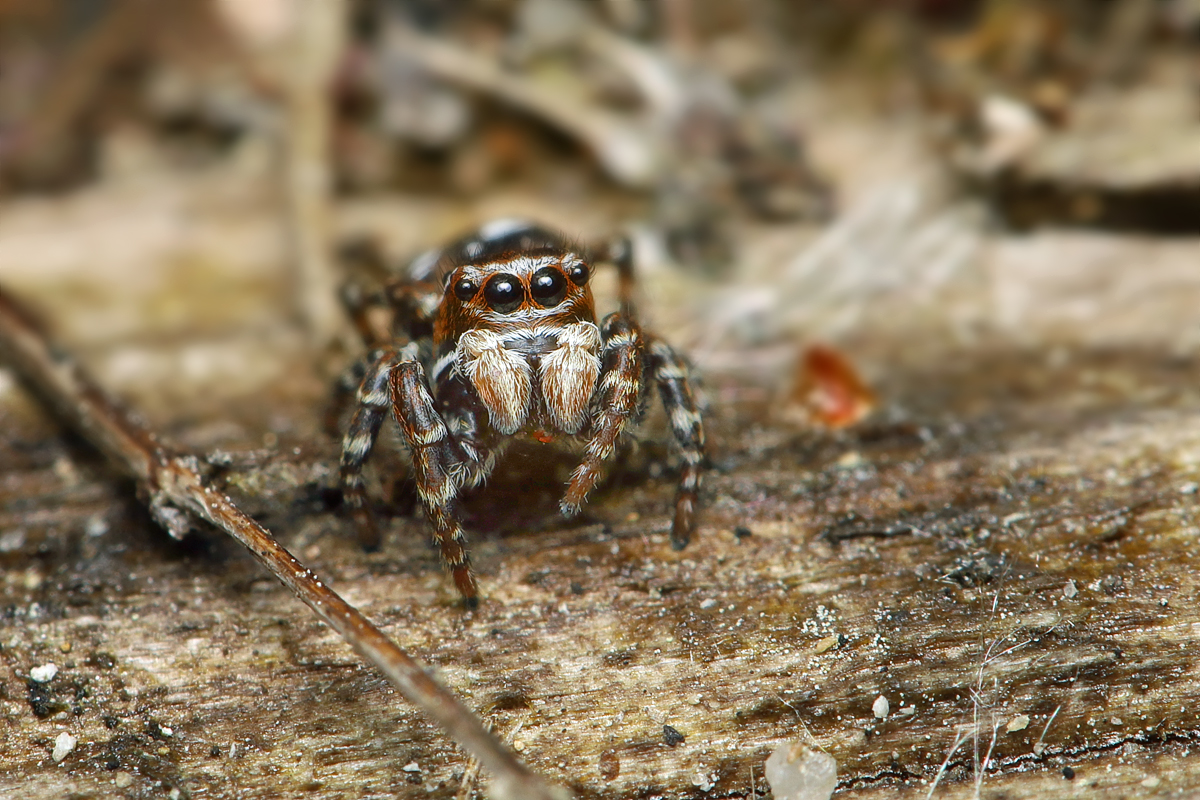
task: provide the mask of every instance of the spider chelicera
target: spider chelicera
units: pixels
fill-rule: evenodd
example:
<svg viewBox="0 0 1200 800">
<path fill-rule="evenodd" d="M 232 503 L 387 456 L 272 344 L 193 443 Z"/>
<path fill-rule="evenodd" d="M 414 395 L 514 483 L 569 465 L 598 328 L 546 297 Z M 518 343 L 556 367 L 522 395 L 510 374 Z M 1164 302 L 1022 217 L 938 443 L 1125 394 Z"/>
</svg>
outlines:
<svg viewBox="0 0 1200 800">
<path fill-rule="evenodd" d="M 507 442 L 519 437 L 545 443 L 562 441 L 582 446 L 582 455 L 559 506 L 566 517 L 576 514 L 601 475 L 602 463 L 612 456 L 624 431 L 644 413 L 650 383 L 656 384 L 682 457 L 671 535 L 672 546 L 682 550 L 693 533 L 705 436 L 685 364 L 666 342 L 642 331 L 634 311 L 631 247 L 625 239 L 595 250 L 570 244 L 559 235 L 524 221 L 504 220 L 487 224 L 474 234 L 414 259 L 406 274 L 389 281 L 383 296 L 394 312 L 393 341 L 372 351 L 358 385 L 356 409 L 342 444 L 341 489 L 364 544 L 377 547 L 381 534 L 367 505 L 362 470 L 390 408 L 411 453 L 416 485 L 443 559 L 467 604 L 476 605 L 478 593 L 456 504 L 461 491 L 485 482 Z M 590 280 L 596 262 L 610 262 L 618 268 L 620 307 L 597 325 Z M 361 331 L 368 332 L 360 305 L 355 315 Z"/>
</svg>

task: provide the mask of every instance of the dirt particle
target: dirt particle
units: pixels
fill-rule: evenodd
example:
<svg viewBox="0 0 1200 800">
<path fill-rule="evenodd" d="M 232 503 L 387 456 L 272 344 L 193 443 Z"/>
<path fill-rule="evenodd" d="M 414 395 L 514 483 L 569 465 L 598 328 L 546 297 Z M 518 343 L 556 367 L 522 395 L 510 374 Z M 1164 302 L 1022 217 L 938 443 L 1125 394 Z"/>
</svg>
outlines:
<svg viewBox="0 0 1200 800">
<path fill-rule="evenodd" d="M 886 719 L 890 712 L 890 704 L 886 697 L 880 695 L 875 700 L 872 706 L 872 714 L 878 719 Z"/>
<path fill-rule="evenodd" d="M 619 776 L 620 772 L 620 760 L 615 750 L 606 750 L 599 755 L 599 772 L 602 778 L 607 781 L 613 780 Z"/>
<path fill-rule="evenodd" d="M 52 753 L 52 758 L 55 763 L 60 763 L 74 750 L 78 742 L 78 738 L 69 733 L 63 732 L 56 737 Z"/>
<path fill-rule="evenodd" d="M 105 670 L 112 669 L 116 664 L 116 659 L 112 654 L 105 652 L 92 652 L 84 663 L 88 666 Z"/>
<path fill-rule="evenodd" d="M 814 651 L 817 654 L 822 654 L 831 650 L 837 647 L 839 643 L 839 637 L 836 635 L 832 635 L 821 639 L 816 643 Z"/>
<path fill-rule="evenodd" d="M 35 716 L 41 719 L 45 719 L 66 708 L 65 704 L 55 699 L 47 686 L 31 679 L 27 683 L 27 700 Z"/>
<path fill-rule="evenodd" d="M 52 662 L 34 667 L 30 670 L 30 678 L 39 683 L 49 683 L 57 674 L 59 670 L 58 666 Z"/>
<path fill-rule="evenodd" d="M 1073 780 L 1075 777 L 1075 771 L 1069 766 L 1065 766 L 1062 770 L 1063 777 L 1067 780 Z"/>
<path fill-rule="evenodd" d="M 1030 722 L 1030 717 L 1024 714 L 1020 714 L 1011 719 L 1006 726 L 1006 730 L 1011 733 L 1021 731 L 1026 729 Z"/>
<path fill-rule="evenodd" d="M 685 736 L 671 725 L 663 725 L 663 737 L 664 741 L 668 746 L 673 748 L 685 742 Z"/>
</svg>

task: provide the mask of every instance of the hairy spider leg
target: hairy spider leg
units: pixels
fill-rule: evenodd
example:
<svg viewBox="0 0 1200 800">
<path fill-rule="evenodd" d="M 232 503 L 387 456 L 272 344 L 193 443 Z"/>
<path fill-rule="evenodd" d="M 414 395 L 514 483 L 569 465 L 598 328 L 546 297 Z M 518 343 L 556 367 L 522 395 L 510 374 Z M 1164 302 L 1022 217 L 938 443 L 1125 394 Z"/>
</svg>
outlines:
<svg viewBox="0 0 1200 800">
<path fill-rule="evenodd" d="M 423 367 L 416 360 L 407 360 L 396 364 L 391 371 L 389 385 L 395 416 L 412 454 L 416 483 L 444 563 L 450 571 L 455 584 L 469 606 L 475 606 L 478 602 L 476 581 L 470 567 L 465 535 L 460 520 L 456 502 L 459 490 L 468 473 L 463 462 L 467 454 L 456 442 L 446 424 L 437 411 L 426 381 Z"/>
<path fill-rule="evenodd" d="M 367 507 L 366 491 L 362 471 L 376 440 L 382 424 L 391 406 L 388 385 L 389 369 L 402 357 L 396 350 L 386 349 L 371 353 L 370 362 L 357 389 L 356 410 L 343 440 L 340 470 L 343 499 L 350 511 L 362 546 L 370 550 L 379 549 L 381 535 L 373 516 Z"/>
<path fill-rule="evenodd" d="M 564 516 L 574 516 L 601 475 L 603 462 L 610 458 L 625 427 L 640 412 L 644 353 L 642 337 L 637 324 L 625 313 L 619 311 L 607 316 L 602 325 L 601 371 L 596 393 L 593 398 L 593 410 L 589 439 L 585 447 L 583 460 L 573 473 L 565 495 L 559 505 Z"/>
<path fill-rule="evenodd" d="M 340 294 L 343 305 L 355 328 L 368 350 L 374 351 L 389 347 L 396 343 L 403 344 L 431 336 L 433 315 L 441 296 L 435 285 L 426 283 L 411 284 L 401 277 L 389 283 L 383 292 L 367 293 L 357 283 L 349 282 L 342 287 Z M 342 372 L 334 384 L 323 421 L 324 430 L 335 437 L 339 429 L 339 419 L 359 387 L 374 356 L 374 352 L 367 357 L 357 360 Z M 382 337 L 377 325 L 371 323 L 369 315 L 371 309 L 385 307 L 391 308 L 393 338 Z"/>
<path fill-rule="evenodd" d="M 397 278 L 388 283 L 384 290 L 386 302 L 392 309 L 394 314 L 392 324 L 393 334 L 398 338 L 413 341 L 432 337 L 434 322 L 443 294 L 436 284 L 424 282 L 414 283 L 405 278 Z"/>
<path fill-rule="evenodd" d="M 695 512 L 701 480 L 701 465 L 704 458 L 705 438 L 702 421 L 692 390 L 686 365 L 667 343 L 659 339 L 652 339 L 648 350 L 647 367 L 656 384 L 674 436 L 681 452 L 682 464 L 675 500 L 675 512 L 671 533 L 671 544 L 674 549 L 683 550 L 696 526 Z"/>
<path fill-rule="evenodd" d="M 386 350 L 376 353 L 358 392 L 358 406 L 342 445 L 341 476 L 343 496 L 365 548 L 377 549 L 381 540 L 380 530 L 368 506 L 362 470 L 368 460 L 389 409 L 393 412 L 412 455 L 416 486 L 434 532 L 434 539 L 461 595 L 472 605 L 477 604 L 477 587 L 470 568 L 465 537 L 455 504 L 460 487 L 485 479 L 495 459 L 474 437 L 473 428 L 454 435 L 437 411 L 420 363 L 415 359 L 417 347 L 411 343 L 400 351 Z M 456 418 L 456 427 L 464 427 Z"/>
<path fill-rule="evenodd" d="M 620 311 L 631 318 L 635 317 L 634 304 L 636 280 L 633 258 L 633 249 L 631 240 L 627 237 L 622 236 L 610 240 L 601 250 L 604 259 L 611 263 L 617 269 L 618 277 L 618 283 L 617 292 Z"/>
</svg>

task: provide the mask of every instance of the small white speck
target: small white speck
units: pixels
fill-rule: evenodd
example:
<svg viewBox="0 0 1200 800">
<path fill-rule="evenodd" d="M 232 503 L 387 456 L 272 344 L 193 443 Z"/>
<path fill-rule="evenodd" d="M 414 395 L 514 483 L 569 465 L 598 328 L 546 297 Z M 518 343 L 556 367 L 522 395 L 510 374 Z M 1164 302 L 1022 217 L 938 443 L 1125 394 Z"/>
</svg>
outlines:
<svg viewBox="0 0 1200 800">
<path fill-rule="evenodd" d="M 178 800 L 182 796 L 180 790 L 177 788 L 172 788 L 169 793 L 168 796 L 170 800 Z"/>
<path fill-rule="evenodd" d="M 717 601 L 713 598 L 709 598 L 704 600 L 699 604 L 699 608 L 706 610 L 712 608 L 717 605 Z"/>
<path fill-rule="evenodd" d="M 890 712 L 890 704 L 886 697 L 880 695 L 875 700 L 872 706 L 872 711 L 875 717 L 879 719 L 886 719 Z"/>
<path fill-rule="evenodd" d="M 52 758 L 55 763 L 61 763 L 75 748 L 79 739 L 70 733 L 64 732 L 56 736 L 54 747 L 52 753 Z"/>
<path fill-rule="evenodd" d="M 402 770 L 407 773 L 419 773 L 421 769 L 418 762 L 412 761 L 402 767 Z"/>
<path fill-rule="evenodd" d="M 109 524 L 101 515 L 94 515 L 88 519 L 85 529 L 87 535 L 91 537 L 98 537 L 103 535 L 109 531 Z"/>
<path fill-rule="evenodd" d="M 1200 485 L 1195 482 L 1188 482 L 1181 485 L 1179 489 L 1180 493 L 1188 495 L 1195 494 L 1200 490 Z"/>
<path fill-rule="evenodd" d="M 126 788 L 133 784 L 133 777 L 129 772 L 120 771 L 115 774 L 113 784 L 118 788 Z"/>
<path fill-rule="evenodd" d="M 41 683 L 47 683 L 53 679 L 57 674 L 59 669 L 57 665 L 51 662 L 35 667 L 30 670 L 30 677 L 35 681 Z"/>
<path fill-rule="evenodd" d="M 1069 580 L 1066 584 L 1063 590 L 1063 596 L 1067 599 L 1071 599 L 1077 596 L 1078 592 L 1077 586 L 1074 580 Z"/>
<path fill-rule="evenodd" d="M 1025 730 L 1028 726 L 1030 722 L 1030 717 L 1024 714 L 1020 714 L 1011 719 L 1006 726 L 1006 730 L 1009 732 L 1015 732 Z"/>
<path fill-rule="evenodd" d="M 173 729 L 169 727 L 164 726 L 160 726 L 160 730 L 164 736 L 169 737 L 173 736 Z"/>
</svg>

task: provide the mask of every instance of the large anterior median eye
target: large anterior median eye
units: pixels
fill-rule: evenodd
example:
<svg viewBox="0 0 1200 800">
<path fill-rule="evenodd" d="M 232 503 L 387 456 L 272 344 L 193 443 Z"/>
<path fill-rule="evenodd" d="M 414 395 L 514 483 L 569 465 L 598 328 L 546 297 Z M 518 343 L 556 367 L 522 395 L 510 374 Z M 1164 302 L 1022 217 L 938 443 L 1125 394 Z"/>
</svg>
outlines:
<svg viewBox="0 0 1200 800">
<path fill-rule="evenodd" d="M 519 279 L 510 274 L 496 274 L 489 279 L 484 289 L 484 295 L 490 308 L 499 313 L 507 313 L 514 310 L 520 306 L 524 299 L 524 291 Z"/>
<path fill-rule="evenodd" d="M 551 267 L 547 267 L 537 271 L 533 276 L 530 283 L 532 296 L 535 302 L 542 307 L 552 307 L 558 305 L 565 298 L 567 288 L 565 279 L 560 270 Z"/>
</svg>

